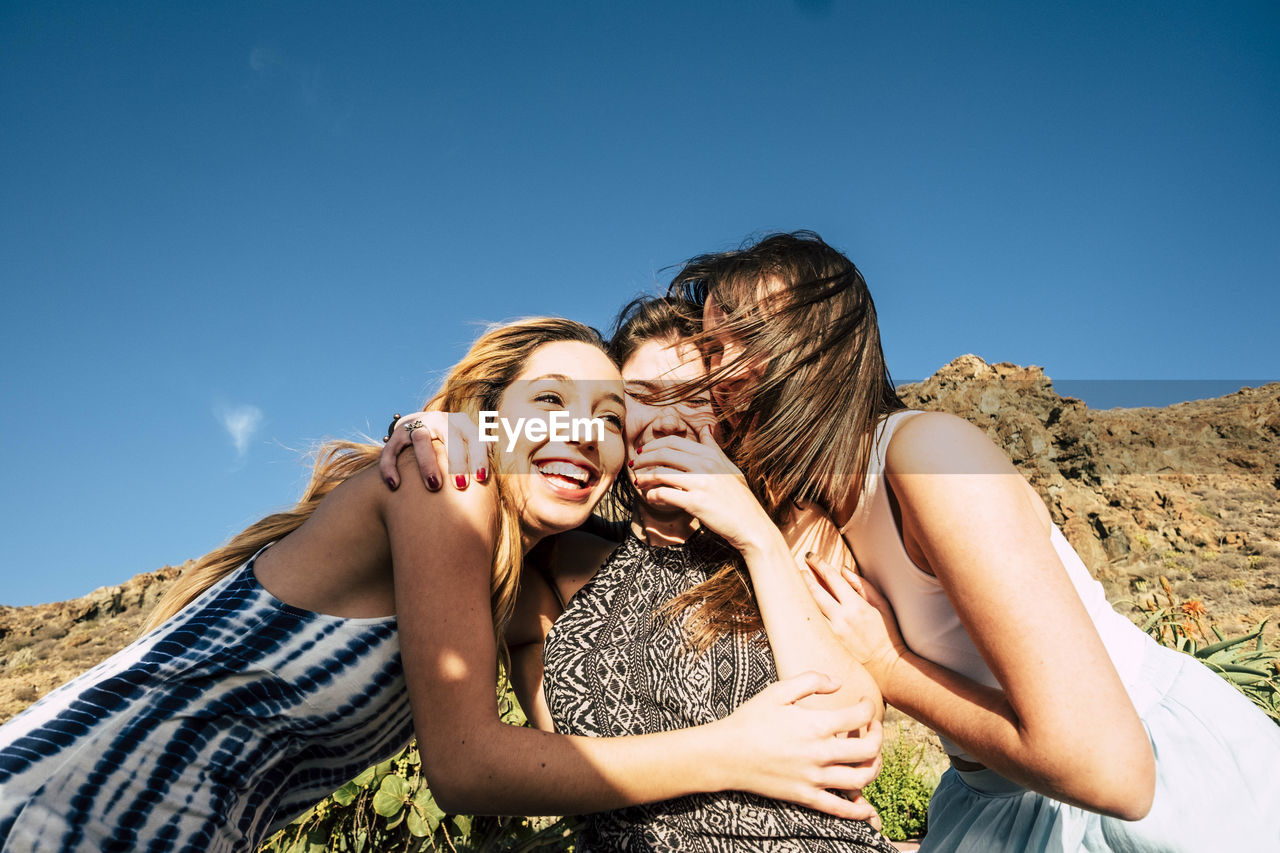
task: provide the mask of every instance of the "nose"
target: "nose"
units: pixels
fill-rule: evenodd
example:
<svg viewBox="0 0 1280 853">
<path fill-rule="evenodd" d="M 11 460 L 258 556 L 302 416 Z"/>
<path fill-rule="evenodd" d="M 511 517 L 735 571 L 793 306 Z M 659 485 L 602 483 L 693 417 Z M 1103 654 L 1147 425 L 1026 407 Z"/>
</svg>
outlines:
<svg viewBox="0 0 1280 853">
<path fill-rule="evenodd" d="M 603 435 L 596 434 L 605 428 L 592 417 L 592 413 L 588 409 L 569 409 L 570 427 L 564 431 L 567 444 L 586 450 L 594 449 Z"/>
<path fill-rule="evenodd" d="M 655 439 L 669 435 L 688 437 L 690 432 L 686 423 L 679 415 L 674 406 L 662 406 L 658 415 L 651 423 L 650 430 Z"/>
</svg>

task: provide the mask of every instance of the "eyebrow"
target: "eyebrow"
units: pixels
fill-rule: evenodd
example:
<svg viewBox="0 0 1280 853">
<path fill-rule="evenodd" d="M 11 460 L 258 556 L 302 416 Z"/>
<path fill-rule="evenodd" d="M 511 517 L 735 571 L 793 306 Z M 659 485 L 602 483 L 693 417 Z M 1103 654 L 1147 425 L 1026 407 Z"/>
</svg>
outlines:
<svg viewBox="0 0 1280 853">
<path fill-rule="evenodd" d="M 534 378 L 528 381 L 532 383 L 545 380 L 574 384 L 584 380 L 574 379 L 563 374 L 546 374 Z M 609 392 L 604 395 L 605 399 L 614 401 L 621 405 L 625 406 L 625 402 L 621 396 L 613 392 Z M 586 380 L 589 381 L 601 381 L 599 380 Z"/>
</svg>

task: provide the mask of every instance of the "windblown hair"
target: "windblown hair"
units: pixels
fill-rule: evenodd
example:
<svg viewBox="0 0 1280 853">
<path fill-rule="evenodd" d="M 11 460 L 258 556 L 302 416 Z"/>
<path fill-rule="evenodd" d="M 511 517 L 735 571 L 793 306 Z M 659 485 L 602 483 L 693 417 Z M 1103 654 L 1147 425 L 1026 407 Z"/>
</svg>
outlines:
<svg viewBox="0 0 1280 853">
<path fill-rule="evenodd" d="M 814 502 L 832 514 L 857 506 L 872 449 L 876 425 L 884 415 L 906 407 L 897 395 L 884 358 L 874 305 L 862 274 L 848 258 L 811 231 L 775 234 L 733 251 L 701 255 L 689 260 L 673 279 L 668 294 L 703 306 L 712 297 L 726 317 L 721 331 L 742 342 L 742 353 L 730 363 L 723 363 L 699 385 L 707 388 L 731 376 L 745 364 L 764 365 L 763 374 L 753 387 L 740 389 L 725 407 L 737 415 L 725 451 L 738 464 L 776 521 L 795 504 Z M 704 332 L 698 339 L 705 352 L 712 339 Z"/>
<path fill-rule="evenodd" d="M 279 540 L 301 526 L 315 510 L 321 500 L 349 477 L 377 463 L 382 446 L 348 441 L 331 441 L 320 447 L 311 480 L 299 502 L 292 509 L 267 516 L 231 539 L 228 543 L 198 560 L 195 566 L 183 574 L 158 603 L 143 630 L 150 631 L 186 607 L 211 586 L 244 563 L 266 544 Z M 439 391 L 422 408 L 429 411 L 464 412 L 476 421 L 481 410 L 497 410 L 503 393 L 524 368 L 532 354 L 542 345 L 555 342 L 581 342 L 606 351 L 601 335 L 592 328 L 570 320 L 558 318 L 530 318 L 495 327 L 484 333 L 446 376 Z M 523 558 L 520 519 L 502 485 L 503 465 L 496 443 L 489 449 L 489 465 L 500 504 L 491 567 L 491 605 L 495 634 L 499 641 L 513 610 Z"/>
<path fill-rule="evenodd" d="M 658 612 L 672 622 L 684 615 L 684 635 L 696 653 L 706 651 L 722 636 L 735 632 L 751 634 L 763 630 L 763 623 L 744 562 L 734 549 L 720 539 L 720 565 L 707 580 L 681 593 L 665 604 Z M 695 345 L 701 329 L 701 311 L 698 305 L 673 296 L 638 298 L 626 306 L 618 315 L 609 344 L 609 354 L 620 368 L 645 344 L 653 342 L 669 346 Z M 610 496 L 617 506 L 623 507 L 630 513 L 642 498 L 628 477 L 620 475 L 615 482 Z M 656 402 L 665 400 L 667 394 L 659 394 Z M 710 530 L 702 535 L 716 536 Z"/>
</svg>

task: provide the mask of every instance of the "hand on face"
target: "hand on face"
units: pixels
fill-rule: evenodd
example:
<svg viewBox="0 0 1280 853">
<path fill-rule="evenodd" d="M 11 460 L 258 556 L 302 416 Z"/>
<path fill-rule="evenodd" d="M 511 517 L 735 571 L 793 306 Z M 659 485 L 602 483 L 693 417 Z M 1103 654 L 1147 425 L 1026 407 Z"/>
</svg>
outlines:
<svg viewBox="0 0 1280 853">
<path fill-rule="evenodd" d="M 656 439 L 638 450 L 633 459 L 632 475 L 636 486 L 645 501 L 653 506 L 677 508 L 697 518 L 702 524 L 720 535 L 741 552 L 754 546 L 762 532 L 772 528 L 772 523 L 750 489 L 741 471 L 725 456 L 712 435 L 710 426 L 700 428 L 696 441 L 682 436 L 669 435 Z"/>
</svg>

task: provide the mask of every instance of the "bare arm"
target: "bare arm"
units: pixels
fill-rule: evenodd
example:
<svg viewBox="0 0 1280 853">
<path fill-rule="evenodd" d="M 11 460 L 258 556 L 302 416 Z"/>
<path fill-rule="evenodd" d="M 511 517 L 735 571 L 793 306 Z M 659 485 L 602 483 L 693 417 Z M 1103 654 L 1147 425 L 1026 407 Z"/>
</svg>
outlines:
<svg viewBox="0 0 1280 853">
<path fill-rule="evenodd" d="M 416 461 L 409 453 L 400 457 L 401 488 L 384 494 L 383 513 L 391 543 L 403 662 L 427 779 L 444 809 L 475 813 L 550 814 L 597 811 L 704 791 L 740 789 L 814 806 L 846 817 L 867 817 L 866 810 L 823 789 L 855 789 L 866 783 L 865 774 L 846 765 L 869 759 L 858 740 L 831 737 L 852 716 L 846 712 L 804 710 L 795 704 L 803 695 L 832 687 L 817 676 L 796 680 L 756 699 L 725 720 L 692 729 L 626 738 L 577 738 L 504 725 L 499 719 L 494 689 L 496 651 L 489 611 L 489 560 L 495 511 L 492 490 L 427 490 L 416 475 Z M 786 731 L 791 743 L 784 751 L 768 732 Z"/>
<path fill-rule="evenodd" d="M 900 510 L 904 544 L 914 560 L 937 576 L 972 640 L 1004 690 L 991 689 L 911 653 L 897 636 L 866 652 L 866 663 L 889 701 L 957 743 L 985 765 L 1024 785 L 1075 805 L 1132 820 L 1147 814 L 1154 791 L 1154 760 L 1147 736 L 1113 665 L 1050 540 L 1050 521 L 1042 503 L 1004 456 L 977 428 L 949 415 L 928 414 L 914 418 L 896 432 L 887 454 L 886 473 Z"/>
</svg>

